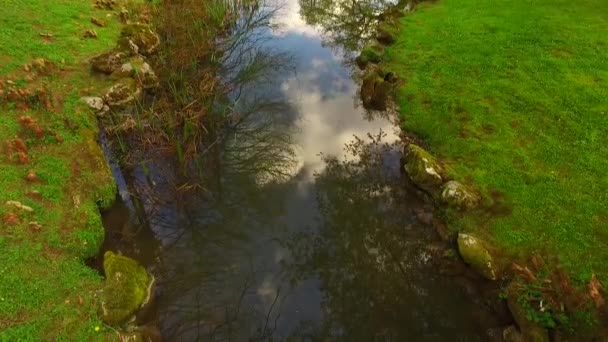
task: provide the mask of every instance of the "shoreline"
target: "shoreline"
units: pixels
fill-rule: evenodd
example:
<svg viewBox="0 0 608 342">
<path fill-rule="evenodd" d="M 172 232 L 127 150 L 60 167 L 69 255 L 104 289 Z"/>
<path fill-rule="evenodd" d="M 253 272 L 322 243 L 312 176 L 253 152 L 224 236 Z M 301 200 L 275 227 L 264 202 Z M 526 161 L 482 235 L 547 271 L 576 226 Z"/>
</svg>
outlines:
<svg viewBox="0 0 608 342">
<path fill-rule="evenodd" d="M 474 180 L 476 174 L 464 172 L 462 164 L 467 162 L 467 156 L 449 154 L 438 142 L 449 144 L 448 139 L 413 128 L 411 111 L 416 112 L 415 121 L 422 127 L 440 126 L 447 116 L 434 112 L 433 101 L 426 92 L 434 87 L 434 81 L 440 81 L 440 75 L 450 64 L 444 64 L 431 52 L 427 55 L 419 51 L 423 45 L 428 51 L 455 50 L 465 55 L 447 40 L 434 43 L 420 39 L 438 34 L 443 28 L 441 24 L 433 22 L 432 15 L 445 16 L 443 6 L 453 6 L 449 0 L 437 3 L 419 2 L 393 7 L 383 14 L 376 33 L 376 41 L 364 47 L 356 61 L 364 73 L 361 96 L 367 108 L 382 109 L 390 97 L 396 101 L 406 139 L 405 168 L 411 179 L 440 209 L 450 227 L 448 234 L 439 233 L 455 246 L 462 258 L 481 275 L 492 280 L 510 280 L 510 284 L 503 289 L 513 316 L 524 336 L 539 341 L 568 336 L 573 332 L 589 337 L 602 336 L 605 326 L 601 321 L 601 307 L 596 305 L 603 303 L 601 281 L 604 274 L 597 268 L 581 279 L 579 274 L 563 268 L 550 251 L 542 252 L 545 247 L 528 250 L 500 243 L 487 226 L 494 220 L 509 216 L 515 209 L 508 193 L 500 193 Z M 417 76 L 416 59 L 427 57 L 434 61 L 432 65 L 420 64 L 418 68 L 425 68 L 424 76 Z M 412 84 L 424 84 L 428 69 L 434 75 L 430 85 L 415 89 Z M 455 115 L 467 115 L 466 99 L 457 102 L 463 103 Z M 462 88 L 467 89 L 467 75 L 459 79 Z M 407 29 L 419 30 L 424 32 L 413 37 Z M 543 301 L 552 305 L 547 312 L 542 307 Z M 456 121 L 453 126 L 466 125 L 469 121 Z M 456 101 L 442 90 L 446 101 Z M 493 129 L 485 134 L 501 131 L 494 123 Z M 440 106 L 453 111 L 453 105 Z M 476 171 L 483 170 L 484 165 L 477 165 Z M 420 26 L 427 23 L 432 23 L 430 28 Z M 559 254 L 568 254 L 568 250 L 560 250 Z M 529 296 L 530 291 L 536 291 L 534 297 Z M 479 141 L 476 146 L 483 146 L 485 142 Z M 428 115 L 437 115 L 434 121 Z M 415 45 L 419 49 L 407 50 Z M 419 8 L 425 14 L 419 15 Z"/>
</svg>

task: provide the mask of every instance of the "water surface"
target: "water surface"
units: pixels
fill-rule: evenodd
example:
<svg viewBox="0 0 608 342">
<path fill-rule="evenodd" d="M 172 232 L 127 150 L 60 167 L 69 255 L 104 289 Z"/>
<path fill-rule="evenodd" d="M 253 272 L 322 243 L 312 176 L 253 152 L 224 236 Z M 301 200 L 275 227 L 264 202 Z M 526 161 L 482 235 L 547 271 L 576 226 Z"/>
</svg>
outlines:
<svg viewBox="0 0 608 342">
<path fill-rule="evenodd" d="M 399 131 L 389 113 L 369 113 L 360 107 L 346 42 L 359 33 L 331 32 L 326 27 L 309 25 L 301 15 L 300 2 L 287 0 L 272 20 L 279 30 L 262 29 L 262 50 L 289 52 L 292 66 L 243 87 L 238 101 L 243 110 L 265 96 L 274 102 L 272 115 L 264 108 L 230 133 L 216 154 L 205 162 L 207 181 L 194 191 L 177 190 L 170 175 L 175 166 L 157 159 L 148 170 L 136 169 L 127 176 L 141 192 L 146 219 L 138 222 L 119 206 L 105 216 L 112 237 L 107 244 L 129 253 L 151 268 L 159 280 L 155 315 L 149 319 L 157 322 L 167 340 L 344 340 L 348 341 L 463 340 L 490 340 L 502 323 L 478 296 L 478 280 L 472 279 L 437 237 L 434 229 L 418 219 L 421 212 L 429 212 L 428 205 L 410 188 L 400 169 Z M 306 6 L 316 6 L 316 2 L 300 1 Z M 359 2 L 344 2 L 345 6 L 356 6 Z M 134 205 L 126 198 L 132 214 Z M 353 12 L 347 7 L 341 14 Z"/>
</svg>

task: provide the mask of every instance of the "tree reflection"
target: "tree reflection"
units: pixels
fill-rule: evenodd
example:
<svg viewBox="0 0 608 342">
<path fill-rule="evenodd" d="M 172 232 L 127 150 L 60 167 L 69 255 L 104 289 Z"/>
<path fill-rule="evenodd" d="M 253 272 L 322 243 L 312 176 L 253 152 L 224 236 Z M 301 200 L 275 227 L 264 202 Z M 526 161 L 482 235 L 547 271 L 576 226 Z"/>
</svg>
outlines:
<svg viewBox="0 0 608 342">
<path fill-rule="evenodd" d="M 381 133 L 368 143 L 358 138 L 345 149 L 351 157 L 343 161 L 333 157 L 325 157 L 327 167 L 323 173 L 316 175 L 321 218 L 318 230 L 298 233 L 286 243 L 294 258 L 287 266 L 294 282 L 311 277 L 318 277 L 323 294 L 322 305 L 324 318 L 321 323 L 302 325 L 294 337 L 308 336 L 315 340 L 374 341 L 398 341 L 437 338 L 441 336 L 476 337 L 480 329 L 474 319 L 477 309 L 438 276 L 426 247 L 435 240 L 435 235 L 412 221 L 411 208 L 417 205 L 408 194 L 400 176 L 398 154 L 394 146 L 381 143 Z M 466 305 L 471 308 L 469 317 L 462 317 Z"/>
<path fill-rule="evenodd" d="M 378 22 L 381 13 L 392 4 L 397 2 L 393 0 L 365 0 L 361 1 L 347 0 L 299 0 L 301 10 L 301 14 L 308 24 L 321 27 L 324 31 L 324 39 L 330 46 L 342 48 L 348 51 L 356 51 L 361 49 L 363 44 L 371 37 Z"/>
</svg>

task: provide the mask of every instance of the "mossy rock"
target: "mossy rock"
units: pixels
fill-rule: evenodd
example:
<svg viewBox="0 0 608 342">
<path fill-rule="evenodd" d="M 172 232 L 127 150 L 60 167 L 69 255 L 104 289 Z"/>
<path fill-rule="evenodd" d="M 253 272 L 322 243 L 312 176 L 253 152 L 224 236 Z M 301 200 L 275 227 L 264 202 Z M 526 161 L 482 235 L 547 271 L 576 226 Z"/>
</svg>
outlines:
<svg viewBox="0 0 608 342">
<path fill-rule="evenodd" d="M 490 280 L 498 280 L 499 270 L 496 262 L 483 241 L 481 239 L 470 234 L 460 233 L 459 232 L 457 242 L 459 252 L 464 261 L 468 264 L 477 272 L 481 275 Z"/>
<path fill-rule="evenodd" d="M 103 99 L 109 107 L 115 109 L 119 108 L 123 108 L 134 104 L 141 99 L 142 95 L 142 90 L 138 83 L 133 79 L 129 78 L 122 79 L 108 90 L 106 94 L 103 97 Z"/>
<path fill-rule="evenodd" d="M 355 60 L 357 64 L 361 69 L 365 69 L 369 64 L 377 64 L 382 61 L 382 57 L 384 53 L 384 49 L 379 43 L 375 42 L 364 47 L 359 56 Z"/>
<path fill-rule="evenodd" d="M 433 156 L 425 150 L 419 146 L 414 144 L 409 144 L 405 147 L 404 154 L 405 164 L 404 168 L 412 182 L 422 189 L 434 196 L 435 194 L 439 193 L 443 180 L 442 175 L 443 171 L 439 164 Z"/>
<path fill-rule="evenodd" d="M 397 32 L 398 34 L 398 29 L 396 25 L 391 22 L 384 22 L 379 25 L 376 34 L 376 39 L 381 43 L 387 45 L 393 44 L 396 40 Z"/>
<path fill-rule="evenodd" d="M 144 89 L 150 89 L 158 87 L 160 83 L 159 79 L 151 67 L 141 55 L 137 55 L 130 58 L 118 69 L 112 74 L 114 79 L 131 78 L 135 79 L 140 86 Z"/>
<path fill-rule="evenodd" d="M 383 79 L 378 73 L 374 71 L 368 74 L 363 80 L 360 94 L 363 106 L 367 109 L 380 110 L 386 110 L 391 88 L 391 84 Z"/>
<path fill-rule="evenodd" d="M 134 260 L 124 256 L 118 255 L 108 250 L 104 255 L 103 267 L 106 275 L 106 279 L 102 294 L 102 301 L 100 311 L 100 317 L 103 322 L 112 325 L 119 325 L 126 322 L 133 317 L 136 312 L 148 301 L 154 279 L 145 269 Z"/>
<path fill-rule="evenodd" d="M 550 340 L 548 330 L 537 323 L 528 318 L 528 314 L 524 306 L 519 300 L 517 291 L 514 286 L 509 286 L 507 293 L 507 304 L 510 311 L 521 332 L 524 341 L 537 342 L 549 342 Z"/>
<path fill-rule="evenodd" d="M 120 68 L 128 56 L 128 54 L 122 51 L 115 50 L 111 50 L 103 53 L 94 57 L 90 61 L 91 67 L 94 71 L 110 75 Z"/>
<path fill-rule="evenodd" d="M 140 23 L 132 23 L 124 26 L 121 32 L 121 37 L 119 41 L 119 46 L 123 49 L 128 49 L 134 52 L 146 55 L 150 55 L 155 53 L 160 45 L 160 37 L 151 29 L 149 25 Z"/>
<path fill-rule="evenodd" d="M 441 195 L 441 200 L 448 205 L 452 207 L 457 208 L 464 210 L 470 210 L 476 208 L 480 202 L 480 198 L 478 194 L 472 189 L 456 181 L 450 181 L 443 185 Z"/>
</svg>

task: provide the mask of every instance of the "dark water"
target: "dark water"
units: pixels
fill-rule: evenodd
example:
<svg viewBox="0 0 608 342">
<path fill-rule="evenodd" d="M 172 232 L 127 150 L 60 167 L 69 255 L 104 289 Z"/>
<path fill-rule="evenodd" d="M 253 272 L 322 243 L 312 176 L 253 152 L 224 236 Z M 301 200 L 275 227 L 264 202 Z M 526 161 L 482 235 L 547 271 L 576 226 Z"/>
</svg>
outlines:
<svg viewBox="0 0 608 342">
<path fill-rule="evenodd" d="M 289 52 L 291 66 L 244 87 L 237 103 L 244 108 L 265 96 L 272 100 L 274 111 L 262 110 L 229 134 L 219 151 L 205 163 L 207 179 L 194 189 L 176 188 L 175 165 L 150 156 L 150 167 L 134 169 L 125 176 L 144 204 L 138 208 L 125 191 L 122 198 L 104 217 L 108 233 L 105 249 L 117 249 L 138 259 L 153 271 L 159 280 L 155 311 L 144 323 L 158 324 L 166 340 L 202 341 L 227 340 L 285 340 L 410 341 L 424 340 L 453 341 L 501 340 L 497 333 L 504 324 L 499 308 L 488 302 L 487 284 L 471 275 L 442 242 L 425 218 L 431 210 L 409 186 L 400 168 L 399 132 L 389 113 L 369 113 L 358 106 L 357 86 L 344 53 L 356 31 L 348 34 L 311 26 L 302 17 L 298 0 L 287 0 L 271 22 L 282 26 L 277 30 L 262 30 L 264 49 Z M 358 2 L 343 2 L 344 6 L 355 6 Z M 359 24 L 344 20 L 356 29 Z"/>
</svg>

